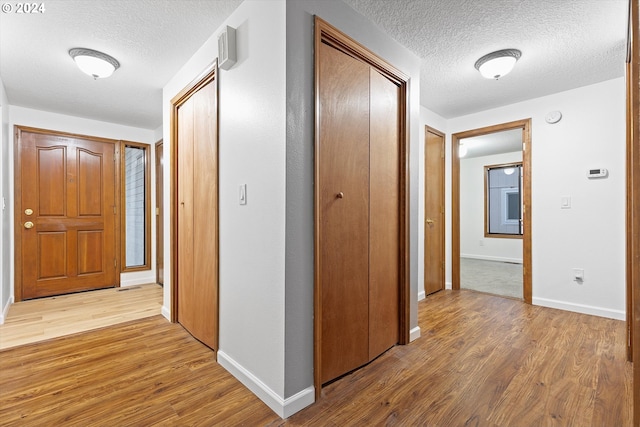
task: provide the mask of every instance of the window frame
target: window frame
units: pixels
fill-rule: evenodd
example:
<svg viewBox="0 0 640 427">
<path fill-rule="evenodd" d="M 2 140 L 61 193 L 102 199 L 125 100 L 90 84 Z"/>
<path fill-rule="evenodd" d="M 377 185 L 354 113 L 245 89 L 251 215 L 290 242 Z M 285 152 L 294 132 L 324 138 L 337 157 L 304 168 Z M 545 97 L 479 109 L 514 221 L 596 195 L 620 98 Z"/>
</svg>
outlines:
<svg viewBox="0 0 640 427">
<path fill-rule="evenodd" d="M 521 204 L 523 203 L 522 186 L 521 180 L 522 182 L 523 161 L 517 161 L 502 164 L 486 165 L 484 167 L 484 238 L 491 238 L 522 239 L 524 232 L 522 224 L 523 218 L 523 212 L 521 206 L 520 219 L 518 220 L 520 223 L 519 234 L 503 233 L 490 233 L 489 230 L 490 209 L 489 196 L 489 171 L 495 169 L 520 168 L 516 170 L 520 173 L 520 179 L 518 188 Z M 504 210 L 508 208 L 505 205 L 501 211 L 501 218 L 504 220 L 508 215 Z M 506 198 L 509 193 L 503 191 L 501 195 Z"/>
<path fill-rule="evenodd" d="M 120 172 L 121 222 L 121 248 L 120 252 L 121 256 L 121 272 L 129 272 L 151 270 L 151 189 L 150 185 L 151 171 L 150 157 L 151 145 L 149 144 L 122 140 L 120 146 Z M 126 226 L 127 222 L 126 201 L 126 147 L 140 148 L 144 150 L 144 189 L 145 193 L 144 200 L 144 218 L 145 222 L 144 229 L 144 263 L 139 265 L 131 266 L 127 266 L 127 255 L 126 251 L 127 243 Z"/>
</svg>

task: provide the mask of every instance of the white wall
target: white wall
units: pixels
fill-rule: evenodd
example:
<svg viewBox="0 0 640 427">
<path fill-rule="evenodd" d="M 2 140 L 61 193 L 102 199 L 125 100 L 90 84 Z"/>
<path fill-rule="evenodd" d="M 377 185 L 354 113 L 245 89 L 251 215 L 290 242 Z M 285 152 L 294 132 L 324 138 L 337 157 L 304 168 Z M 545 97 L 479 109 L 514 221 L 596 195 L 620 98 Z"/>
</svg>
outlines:
<svg viewBox="0 0 640 427">
<path fill-rule="evenodd" d="M 16 106 L 9 106 L 9 136 L 7 145 L 10 171 L 9 178 L 9 196 L 7 201 L 10 226 L 10 230 L 13 230 L 14 177 L 13 171 L 14 126 L 18 125 L 51 130 L 112 139 L 118 139 L 153 144 L 153 131 L 144 129 L 76 117 Z M 125 286 L 143 283 L 155 282 L 155 265 L 152 261 L 152 270 L 121 274 L 121 286 Z M 12 232 L 8 234 L 10 238 L 10 297 L 14 296 L 14 237 Z M 151 229 L 154 230 L 155 219 L 153 215 Z M 154 191 L 152 191 L 152 207 L 155 199 Z"/>
<path fill-rule="evenodd" d="M 220 267 L 219 362 L 281 416 L 285 417 L 313 403 L 313 137 L 313 15 L 318 14 L 410 75 L 411 197 L 411 289 L 417 295 L 417 160 L 419 121 L 419 60 L 342 2 L 334 0 L 288 2 L 281 0 L 267 2 L 247 0 L 223 23 L 237 29 L 238 61 L 230 70 L 219 73 Z M 170 100 L 200 73 L 217 55 L 217 29 L 212 36 L 165 87 L 163 95 L 165 157 L 169 165 L 170 123 Z M 170 265 L 167 265 L 163 314 L 170 316 Z M 248 205 L 238 206 L 238 187 L 247 183 Z M 411 325 L 417 328 L 417 304 L 415 298 L 411 302 Z M 166 172 L 164 185 L 168 196 L 171 175 Z M 165 259 L 170 260 L 170 244 L 166 244 Z M 170 222 L 167 218 L 164 232 L 169 236 Z M 170 199 L 166 197 L 165 211 L 169 213 Z"/>
<path fill-rule="evenodd" d="M 461 257 L 498 261 L 515 262 L 522 263 L 523 247 L 523 240 L 510 238 L 490 238 L 484 236 L 485 208 L 485 192 L 484 169 L 485 165 L 495 165 L 522 161 L 522 152 L 514 152 L 487 156 L 460 159 L 460 253 Z"/>
<path fill-rule="evenodd" d="M 11 295 L 13 286 L 11 284 L 11 254 L 12 242 L 10 205 L 12 205 L 12 199 L 10 199 L 10 176 L 9 172 L 11 163 L 9 144 L 9 106 L 7 97 L 4 86 L 0 79 L 0 144 L 1 148 L 0 161 L 0 210 L 1 214 L 0 233 L 0 325 L 4 323 L 11 301 Z"/>
<path fill-rule="evenodd" d="M 533 304 L 541 305 L 625 320 L 625 82 L 623 77 L 588 86 L 449 120 L 448 131 L 454 133 L 526 118 L 532 118 L 532 250 Z M 608 168 L 609 178 L 589 181 L 586 176 L 586 169 L 599 167 Z M 546 123 L 544 118 L 548 111 L 560 110 L 564 116 L 559 123 L 552 125 Z M 585 268 L 585 281 L 581 284 L 572 280 L 572 268 Z M 561 196 L 571 196 L 572 209 L 560 209 Z M 448 247 L 450 247 L 451 231 L 449 226 L 447 234 Z M 447 276 L 451 274 L 449 262 Z M 450 136 L 447 142 L 450 149 Z"/>
<path fill-rule="evenodd" d="M 283 414 L 285 404 L 284 399 L 285 226 L 286 99 L 285 94 L 285 0 L 269 1 L 245 1 L 223 24 L 236 28 L 238 62 L 229 70 L 220 70 L 218 77 L 219 89 L 219 262 L 219 342 L 218 361 L 278 413 Z M 170 165 L 170 121 L 171 99 L 206 68 L 218 56 L 217 39 L 218 29 L 165 87 L 163 93 L 165 164 Z M 171 244 L 165 242 L 165 289 L 163 313 L 170 315 Z M 165 212 L 170 212 L 170 172 L 165 168 Z M 247 204 L 242 206 L 237 202 L 240 184 L 247 184 Z M 166 215 L 165 236 L 170 236 L 170 218 Z M 313 402 L 312 391 L 305 396 Z"/>
<path fill-rule="evenodd" d="M 420 106 L 420 132 L 418 176 L 418 255 L 417 259 L 418 275 L 418 300 L 422 300 L 425 296 L 424 286 L 425 244 L 424 246 L 425 230 L 425 202 L 424 198 L 425 190 L 425 142 L 426 140 L 425 127 L 428 126 L 439 131 L 446 135 L 448 131 L 448 120 L 425 107 Z M 450 162 L 445 162 L 445 189 L 450 188 L 451 175 L 450 170 Z M 450 247 L 445 246 L 445 265 L 450 265 L 451 253 Z M 445 207 L 452 196 L 449 191 L 445 191 Z M 445 211 L 445 227 L 450 221 L 449 212 Z M 445 284 L 445 288 L 451 289 L 451 281 L 449 277 Z M 445 158 L 447 158 L 449 153 L 445 151 Z"/>
<path fill-rule="evenodd" d="M 154 139 L 155 142 L 158 142 L 163 139 L 163 126 L 161 125 L 153 131 L 154 135 L 153 139 Z"/>
</svg>

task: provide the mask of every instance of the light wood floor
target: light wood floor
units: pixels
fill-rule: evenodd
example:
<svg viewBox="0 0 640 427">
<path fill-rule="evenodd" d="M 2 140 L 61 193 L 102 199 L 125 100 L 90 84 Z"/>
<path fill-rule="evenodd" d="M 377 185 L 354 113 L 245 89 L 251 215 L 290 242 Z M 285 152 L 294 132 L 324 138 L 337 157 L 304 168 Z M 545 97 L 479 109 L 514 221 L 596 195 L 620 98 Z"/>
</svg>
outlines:
<svg viewBox="0 0 640 427">
<path fill-rule="evenodd" d="M 148 284 L 137 286 L 115 288 L 23 301 L 11 305 L 5 323 L 0 326 L 0 350 L 20 345 L 37 342 L 117 324 L 160 314 L 162 303 L 162 287 L 156 284 Z"/>
<path fill-rule="evenodd" d="M 185 332 L 183 328 L 158 316 L 36 344 L 0 351 L 0 421 L 7 426 L 282 426 L 286 425 L 323 426 L 608 426 L 623 427 L 631 425 L 631 364 L 625 361 L 625 322 L 531 306 L 522 302 L 469 291 L 442 291 L 419 303 L 419 321 L 423 337 L 406 346 L 395 347 L 363 368 L 323 388 L 321 401 L 283 421 L 213 360 L 213 353 Z"/>
</svg>

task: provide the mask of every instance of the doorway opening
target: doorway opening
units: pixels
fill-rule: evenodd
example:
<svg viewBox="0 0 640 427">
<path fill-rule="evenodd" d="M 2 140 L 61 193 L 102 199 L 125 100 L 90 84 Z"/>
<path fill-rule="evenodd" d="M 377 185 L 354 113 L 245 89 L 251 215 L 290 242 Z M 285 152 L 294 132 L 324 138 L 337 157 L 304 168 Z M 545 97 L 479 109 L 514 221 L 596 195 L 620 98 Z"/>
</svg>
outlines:
<svg viewBox="0 0 640 427">
<path fill-rule="evenodd" d="M 452 134 L 452 289 L 471 289 L 521 299 L 530 304 L 532 299 L 531 254 L 531 174 L 530 119 L 513 122 Z"/>
</svg>

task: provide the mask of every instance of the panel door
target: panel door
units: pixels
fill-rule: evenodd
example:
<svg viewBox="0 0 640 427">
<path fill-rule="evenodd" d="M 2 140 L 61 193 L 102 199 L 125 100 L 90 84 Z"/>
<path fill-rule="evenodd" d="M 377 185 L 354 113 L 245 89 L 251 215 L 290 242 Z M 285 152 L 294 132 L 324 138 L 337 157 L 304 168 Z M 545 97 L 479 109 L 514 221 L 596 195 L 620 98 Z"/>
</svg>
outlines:
<svg viewBox="0 0 640 427">
<path fill-rule="evenodd" d="M 322 362 L 321 377 L 323 383 L 365 364 L 369 359 L 368 337 L 369 259 L 369 66 L 323 43 L 319 68 L 321 83 L 319 90 L 321 126 L 318 167 L 319 214 L 320 240 L 321 253 L 316 255 L 320 257 L 322 322 L 321 358 Z"/>
<path fill-rule="evenodd" d="M 444 267 L 445 263 L 445 245 L 444 202 L 445 193 L 444 186 L 444 135 L 427 128 L 425 134 L 425 225 L 424 280 L 425 294 L 428 295 L 444 289 L 445 275 Z"/>
<path fill-rule="evenodd" d="M 178 274 L 177 295 L 178 303 L 177 320 L 196 338 L 214 350 L 217 348 L 218 306 L 218 257 L 217 156 L 217 143 L 216 82 L 212 81 L 191 96 L 178 110 Z"/>
<path fill-rule="evenodd" d="M 21 210 L 20 214 L 22 289 L 22 298 L 26 299 L 115 286 L 118 282 L 118 270 L 116 260 L 116 211 L 115 144 L 62 136 L 21 131 L 19 137 L 20 159 L 20 186 Z"/>
<path fill-rule="evenodd" d="M 400 211 L 400 155 L 399 90 L 398 86 L 371 68 L 370 73 L 370 220 L 369 243 L 370 258 L 369 291 L 369 360 L 373 359 L 399 342 L 399 292 L 400 270 L 399 249 Z"/>
</svg>

